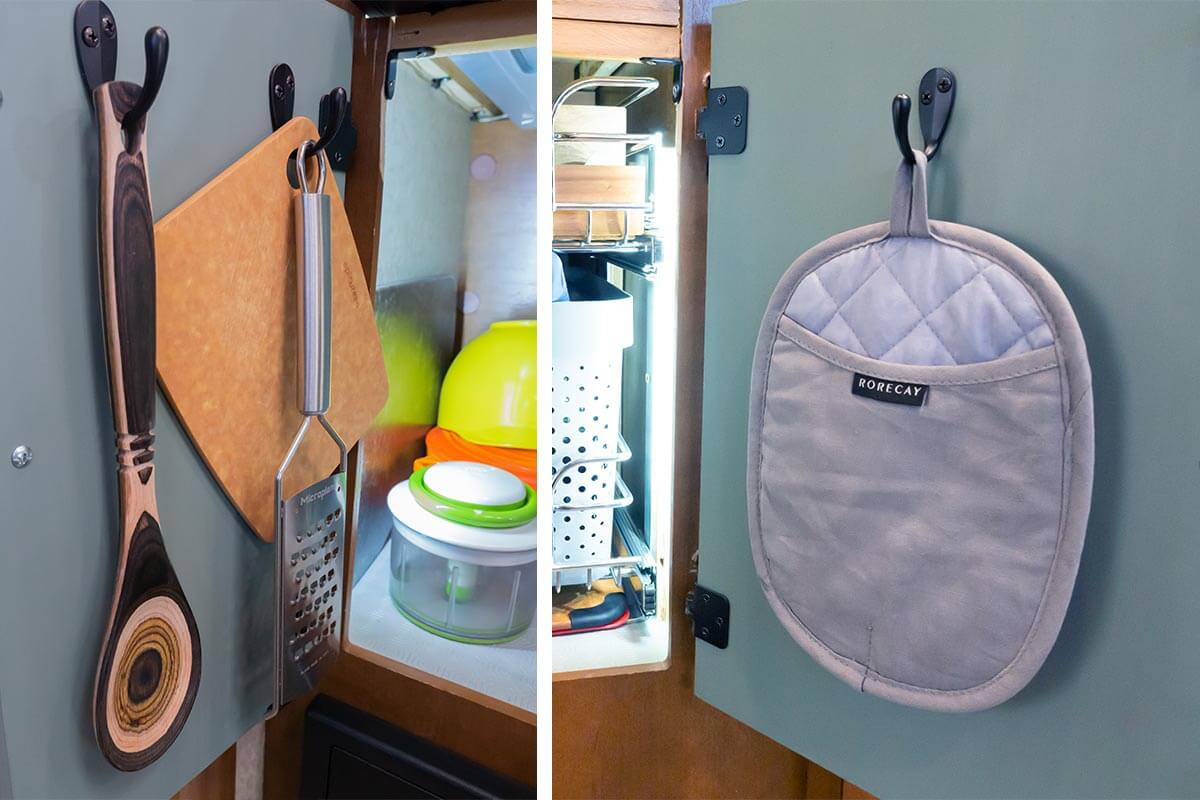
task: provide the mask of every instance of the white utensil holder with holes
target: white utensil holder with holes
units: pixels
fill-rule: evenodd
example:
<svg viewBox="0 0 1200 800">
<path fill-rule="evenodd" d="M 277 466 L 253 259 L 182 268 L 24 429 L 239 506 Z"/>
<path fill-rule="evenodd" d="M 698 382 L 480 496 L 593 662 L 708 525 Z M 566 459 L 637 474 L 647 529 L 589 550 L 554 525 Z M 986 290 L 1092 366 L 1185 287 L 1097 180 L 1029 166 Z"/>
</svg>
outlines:
<svg viewBox="0 0 1200 800">
<path fill-rule="evenodd" d="M 596 276 L 569 269 L 566 276 L 571 299 L 552 304 L 552 410 L 553 554 L 555 567 L 577 566 L 581 568 L 611 560 L 614 508 L 629 492 L 619 488 L 618 462 L 629 456 L 619 445 L 623 350 L 633 344 L 632 299 L 628 294 Z M 586 581 L 586 572 L 563 574 L 566 583 Z"/>
</svg>

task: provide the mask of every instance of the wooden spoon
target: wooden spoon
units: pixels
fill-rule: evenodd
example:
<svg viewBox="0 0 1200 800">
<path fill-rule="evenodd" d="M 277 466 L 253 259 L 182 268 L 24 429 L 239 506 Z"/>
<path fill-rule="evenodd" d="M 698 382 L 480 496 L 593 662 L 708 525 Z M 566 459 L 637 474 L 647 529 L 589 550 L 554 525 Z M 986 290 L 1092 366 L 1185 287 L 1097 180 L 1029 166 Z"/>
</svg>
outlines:
<svg viewBox="0 0 1200 800">
<path fill-rule="evenodd" d="M 143 768 L 161 756 L 178 736 L 191 710 L 199 686 L 201 657 L 198 627 L 168 557 L 160 529 L 155 492 L 153 455 L 155 404 L 155 270 L 153 224 L 146 168 L 146 116 L 142 114 L 123 131 L 126 114 L 136 106 L 143 89 L 133 83 L 109 82 L 95 87 L 94 98 L 100 132 L 100 185 L 99 254 L 106 347 L 117 452 L 121 536 L 114 599 L 100 655 L 94 688 L 93 723 L 100 750 L 115 767 L 129 771 Z"/>
</svg>

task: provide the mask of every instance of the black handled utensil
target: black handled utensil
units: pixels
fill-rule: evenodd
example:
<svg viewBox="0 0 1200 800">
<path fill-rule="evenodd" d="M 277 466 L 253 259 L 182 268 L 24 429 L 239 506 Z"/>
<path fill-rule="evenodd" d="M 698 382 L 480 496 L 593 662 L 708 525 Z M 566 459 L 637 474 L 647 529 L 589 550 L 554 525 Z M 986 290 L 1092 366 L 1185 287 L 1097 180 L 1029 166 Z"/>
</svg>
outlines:
<svg viewBox="0 0 1200 800">
<path fill-rule="evenodd" d="M 162 82 L 168 51 L 168 36 L 161 27 L 150 28 L 145 37 L 147 75 L 142 85 L 114 81 L 116 24 L 105 4 L 87 0 L 76 9 L 77 39 L 84 76 L 92 92 L 100 136 L 98 249 L 104 331 L 117 454 L 120 519 L 120 541 L 115 591 L 94 680 L 93 727 L 102 754 L 117 768 L 129 771 L 143 768 L 161 756 L 180 734 L 194 702 L 200 679 L 201 650 L 197 625 L 166 551 L 157 510 L 153 456 L 155 409 L 155 261 L 153 220 L 147 175 L 146 139 L 147 113 Z M 89 70 L 85 49 L 100 49 L 95 37 L 111 40 L 109 53 Z"/>
</svg>

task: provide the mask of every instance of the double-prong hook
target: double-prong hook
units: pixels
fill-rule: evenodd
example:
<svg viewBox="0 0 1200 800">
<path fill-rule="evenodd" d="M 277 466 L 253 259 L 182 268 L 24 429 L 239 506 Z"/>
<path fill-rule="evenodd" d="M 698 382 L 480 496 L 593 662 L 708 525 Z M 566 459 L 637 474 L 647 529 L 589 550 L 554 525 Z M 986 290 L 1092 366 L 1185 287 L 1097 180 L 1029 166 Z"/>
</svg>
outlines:
<svg viewBox="0 0 1200 800">
<path fill-rule="evenodd" d="M 272 69 L 269 76 L 269 89 L 268 106 L 273 130 L 277 130 L 292 119 L 295 99 L 296 84 L 293 71 L 287 63 L 278 63 Z M 344 88 L 338 86 L 320 99 L 320 135 L 316 145 L 308 150 L 308 154 L 315 156 L 324 151 L 329 144 L 338 134 L 345 120 L 348 104 L 347 94 Z"/>
<path fill-rule="evenodd" d="M 83 0 L 76 7 L 74 18 L 74 37 L 80 69 L 90 102 L 97 86 L 114 81 L 117 57 L 118 32 L 114 14 L 102 0 Z M 168 35 L 162 27 L 155 26 L 146 31 L 145 38 L 146 71 L 136 101 L 123 117 L 121 123 L 127 137 L 133 137 L 139 129 L 143 119 L 155 100 L 164 79 L 169 49 Z"/>
<path fill-rule="evenodd" d="M 920 120 L 924 141 L 923 153 L 931 160 L 937 153 L 946 130 L 954 103 L 956 88 L 956 78 L 949 70 L 938 67 L 925 72 L 919 87 L 920 109 Z M 895 137 L 903 159 L 910 164 L 914 163 L 913 149 L 910 142 L 908 126 L 912 102 L 908 94 L 900 93 L 892 101 L 892 118 Z"/>
<path fill-rule="evenodd" d="M 324 123 L 320 132 L 320 136 L 314 149 L 315 153 L 323 152 L 340 130 L 345 119 L 348 106 L 347 93 L 343 87 L 337 87 L 321 98 L 320 104 L 320 117 Z"/>
</svg>

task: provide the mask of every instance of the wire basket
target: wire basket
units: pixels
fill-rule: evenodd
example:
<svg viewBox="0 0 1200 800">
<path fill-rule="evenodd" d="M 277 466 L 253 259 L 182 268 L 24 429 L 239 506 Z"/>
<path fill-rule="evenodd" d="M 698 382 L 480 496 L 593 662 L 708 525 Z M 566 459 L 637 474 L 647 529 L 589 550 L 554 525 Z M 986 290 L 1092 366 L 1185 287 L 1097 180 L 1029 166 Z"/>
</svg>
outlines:
<svg viewBox="0 0 1200 800">
<path fill-rule="evenodd" d="M 620 444 L 620 417 L 623 350 L 632 344 L 632 302 L 629 295 L 596 276 L 568 269 L 568 286 L 572 300 L 553 303 L 552 409 L 551 448 L 554 511 L 553 520 L 553 559 L 556 566 L 586 567 L 612 558 L 613 509 L 632 499 L 618 477 L 617 464 L 630 455 Z"/>
</svg>

